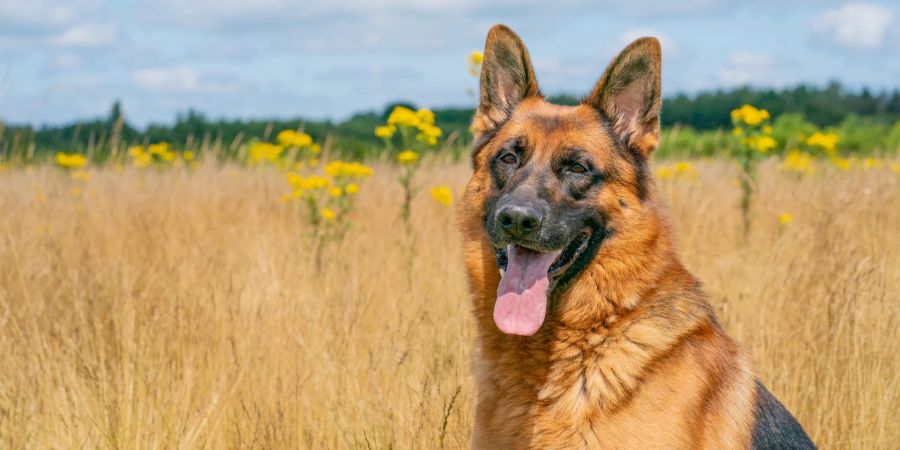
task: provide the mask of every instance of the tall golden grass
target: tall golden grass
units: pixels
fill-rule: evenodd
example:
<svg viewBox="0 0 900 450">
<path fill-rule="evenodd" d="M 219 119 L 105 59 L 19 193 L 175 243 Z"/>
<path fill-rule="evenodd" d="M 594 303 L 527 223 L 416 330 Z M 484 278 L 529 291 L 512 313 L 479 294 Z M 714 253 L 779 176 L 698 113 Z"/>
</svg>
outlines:
<svg viewBox="0 0 900 450">
<path fill-rule="evenodd" d="M 394 168 L 382 164 L 363 189 L 345 241 L 327 243 L 320 267 L 316 267 L 303 219 L 278 197 L 287 188 L 278 172 L 206 165 L 195 173 L 98 170 L 79 199 L 70 194 L 71 181 L 53 167 L 5 171 L 0 181 L 0 448 L 465 448 L 468 444 L 473 399 L 469 365 L 475 339 L 453 211 L 420 194 L 414 205 L 411 237 L 399 221 L 400 189 Z M 735 173 L 725 161 L 698 162 L 699 178 L 661 181 L 686 265 L 703 280 L 726 330 L 752 353 L 762 380 L 791 409 L 822 448 L 889 449 L 900 440 L 895 414 L 900 410 L 900 232 L 900 177 L 884 169 L 865 172 L 829 172 L 802 178 L 779 172 L 772 163 L 762 167 L 751 235 L 742 238 Z M 418 181 L 449 184 L 459 192 L 468 176 L 467 164 L 427 160 Z M 784 211 L 794 215 L 793 223 L 780 226 L 776 217 Z M 408 245 L 413 247 L 411 272 L 407 269 Z"/>
</svg>

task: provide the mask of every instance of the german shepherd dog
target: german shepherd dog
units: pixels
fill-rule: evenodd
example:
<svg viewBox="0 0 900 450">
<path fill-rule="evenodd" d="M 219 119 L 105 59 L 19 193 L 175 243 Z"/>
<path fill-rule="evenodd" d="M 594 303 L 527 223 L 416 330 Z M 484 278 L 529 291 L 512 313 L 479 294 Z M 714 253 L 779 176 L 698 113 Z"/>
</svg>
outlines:
<svg viewBox="0 0 900 450">
<path fill-rule="evenodd" d="M 476 139 L 471 157 L 474 173 L 467 186 L 460 214 L 466 268 L 473 296 L 478 335 L 475 369 L 477 399 L 472 447 L 490 449 L 540 448 L 669 449 L 815 449 L 802 427 L 756 378 L 747 355 L 724 333 L 699 282 L 679 262 L 669 225 L 648 169 L 650 155 L 658 143 L 661 100 L 661 49 L 656 38 L 636 39 L 613 60 L 587 98 L 579 106 L 557 106 L 543 100 L 525 45 L 511 29 L 498 24 L 488 33 L 480 81 L 480 102 L 472 126 Z"/>
</svg>

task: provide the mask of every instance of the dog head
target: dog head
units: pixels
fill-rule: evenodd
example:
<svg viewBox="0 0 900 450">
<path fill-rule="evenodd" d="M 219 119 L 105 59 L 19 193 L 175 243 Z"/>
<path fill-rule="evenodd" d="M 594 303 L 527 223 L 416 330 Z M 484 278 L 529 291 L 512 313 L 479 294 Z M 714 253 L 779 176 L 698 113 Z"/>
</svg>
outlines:
<svg viewBox="0 0 900 450">
<path fill-rule="evenodd" d="M 609 65 L 589 95 L 577 106 L 561 106 L 547 103 L 541 94 L 527 50 L 517 35 L 505 26 L 497 25 L 488 33 L 480 81 L 480 101 L 472 126 L 476 140 L 472 154 L 473 173 L 463 204 L 463 230 L 467 243 L 467 263 L 471 280 L 487 297 L 492 287 L 497 287 L 492 316 L 497 327 L 506 334 L 532 335 L 541 327 L 551 301 L 560 297 L 600 259 L 605 247 L 623 252 L 624 239 L 618 249 L 610 243 L 620 234 L 639 232 L 651 209 L 647 205 L 653 190 L 647 169 L 649 155 L 657 146 L 659 133 L 661 49 L 656 38 L 641 38 L 626 47 Z M 484 260 L 487 252 L 494 258 L 493 267 Z"/>
</svg>

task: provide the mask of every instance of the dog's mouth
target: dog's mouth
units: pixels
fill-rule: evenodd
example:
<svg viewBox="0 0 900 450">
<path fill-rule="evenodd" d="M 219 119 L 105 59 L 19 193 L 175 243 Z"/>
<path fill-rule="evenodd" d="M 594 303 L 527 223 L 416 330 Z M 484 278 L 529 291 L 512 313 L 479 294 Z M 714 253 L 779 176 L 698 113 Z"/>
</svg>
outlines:
<svg viewBox="0 0 900 450">
<path fill-rule="evenodd" d="M 501 269 L 502 276 L 498 289 L 494 312 L 495 322 L 500 330 L 508 334 L 530 336 L 537 332 L 545 319 L 548 300 L 548 294 L 558 287 L 563 281 L 572 277 L 574 262 L 589 249 L 592 235 L 590 229 L 577 234 L 563 249 L 549 251 L 530 248 L 527 244 L 511 244 L 504 248 L 496 249 L 497 266 Z"/>
</svg>

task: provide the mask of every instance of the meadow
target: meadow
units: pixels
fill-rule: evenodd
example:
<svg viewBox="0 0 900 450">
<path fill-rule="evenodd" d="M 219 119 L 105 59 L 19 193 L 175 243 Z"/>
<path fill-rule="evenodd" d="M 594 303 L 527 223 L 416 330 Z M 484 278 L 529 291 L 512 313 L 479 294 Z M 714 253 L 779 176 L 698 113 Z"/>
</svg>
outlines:
<svg viewBox="0 0 900 450">
<path fill-rule="evenodd" d="M 404 188 L 398 181 L 408 169 L 385 158 L 365 162 L 373 170 L 340 220 L 347 225 L 337 236 L 316 232 L 302 203 L 285 196 L 285 171 L 269 166 L 246 166 L 200 158 L 187 167 L 160 169 L 107 165 L 78 176 L 47 164 L 0 171 L 0 406 L 0 448 L 467 448 L 473 404 L 470 370 L 474 333 L 454 209 L 421 192 L 411 197 L 408 223 L 402 219 Z M 743 233 L 739 171 L 731 159 L 711 158 L 686 162 L 654 161 L 658 187 L 667 201 L 684 263 L 704 282 L 725 329 L 751 353 L 763 381 L 796 415 L 821 448 L 890 449 L 900 440 L 895 414 L 900 408 L 900 302 L 900 177 L 889 160 L 844 170 L 817 161 L 808 173 L 788 172 L 775 157 L 759 161 L 749 232 Z M 412 180 L 420 186 L 443 185 L 458 197 L 470 172 L 467 162 L 440 155 L 423 157 Z"/>
</svg>

